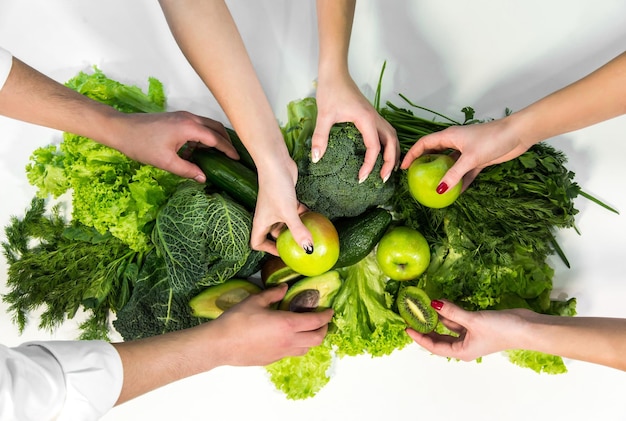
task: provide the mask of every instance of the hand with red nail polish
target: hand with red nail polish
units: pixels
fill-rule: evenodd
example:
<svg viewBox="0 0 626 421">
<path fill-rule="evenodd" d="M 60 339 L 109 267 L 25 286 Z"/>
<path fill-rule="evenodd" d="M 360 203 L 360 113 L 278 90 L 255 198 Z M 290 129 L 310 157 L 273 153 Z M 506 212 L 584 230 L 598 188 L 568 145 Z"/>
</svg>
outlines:
<svg viewBox="0 0 626 421">
<path fill-rule="evenodd" d="M 419 345 L 436 355 L 468 361 L 504 350 L 519 349 L 530 350 L 598 364 L 626 371 L 626 359 L 623 354 L 626 349 L 626 319 L 594 317 L 568 317 L 542 314 L 526 309 L 467 311 L 449 301 L 436 299 L 431 301 L 431 306 L 438 312 L 441 323 L 451 331 L 450 335 L 435 333 L 422 334 L 407 328 L 408 335 Z"/>
<path fill-rule="evenodd" d="M 453 186 L 463 179 L 464 191 L 483 168 L 516 158 L 538 142 L 622 115 L 626 112 L 623 103 L 626 87 L 624 72 L 626 68 L 626 53 L 622 53 L 589 75 L 555 92 L 540 99 L 517 112 L 508 115 L 500 119 L 477 124 L 455 125 L 422 137 L 408 150 L 399 168 L 407 170 L 415 159 L 424 154 L 450 149 L 459 157 L 440 182 L 438 190 L 445 191 L 445 186 Z M 602 101 L 601 105 L 594 101 L 598 92 L 612 92 L 609 96 Z"/>
</svg>

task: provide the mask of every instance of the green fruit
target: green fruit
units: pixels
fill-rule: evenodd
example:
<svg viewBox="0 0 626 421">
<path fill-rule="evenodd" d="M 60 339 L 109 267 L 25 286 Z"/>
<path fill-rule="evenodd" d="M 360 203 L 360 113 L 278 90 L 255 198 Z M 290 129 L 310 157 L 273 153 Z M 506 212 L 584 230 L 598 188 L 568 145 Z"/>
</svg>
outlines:
<svg viewBox="0 0 626 421">
<path fill-rule="evenodd" d="M 441 194 L 437 193 L 437 188 L 446 172 L 454 165 L 455 161 L 449 155 L 443 154 L 426 154 L 419 157 L 413 161 L 408 170 L 407 177 L 409 190 L 414 199 L 421 204 L 427 207 L 434 208 L 443 208 L 448 206 L 454 202 L 461 195 L 462 186 L 461 182 L 449 188 L 446 192 Z"/>
<path fill-rule="evenodd" d="M 311 233 L 314 247 L 313 251 L 309 255 L 294 239 L 292 234 L 289 229 L 284 229 L 278 236 L 276 240 L 276 245 L 279 256 L 290 268 L 299 273 L 306 276 L 314 276 L 322 274 L 331 269 L 337 261 L 339 254 L 339 240 L 337 230 L 329 219 L 325 216 L 317 212 L 309 211 L 301 215 L 302 222 Z"/>
<path fill-rule="evenodd" d="M 438 322 L 438 313 L 430 306 L 431 300 L 429 297 L 421 288 L 414 286 L 408 286 L 400 289 L 397 297 L 396 302 L 400 316 L 404 319 L 408 326 L 414 330 L 421 333 L 428 333 L 434 330 Z"/>
<path fill-rule="evenodd" d="M 242 301 L 249 296 L 260 292 L 261 288 L 257 285 L 249 281 L 242 279 L 231 279 L 221 284 L 208 287 L 190 300 L 189 304 L 192 310 L 192 314 L 197 317 L 213 319 L 217 318 L 225 311 Z"/>
<path fill-rule="evenodd" d="M 414 279 L 421 275 L 429 267 L 431 254 L 429 245 L 423 235 L 418 231 L 409 227 L 403 226 L 397 226 L 386 232 L 377 245 L 376 256 L 377 262 L 382 272 L 388 277 L 393 280 L 400 281 L 406 281 Z"/>
<path fill-rule="evenodd" d="M 331 270 L 321 275 L 303 278 L 290 286 L 279 306 L 279 310 L 287 310 L 295 312 L 302 312 L 319 311 L 331 307 L 332 302 L 342 283 L 339 273 L 335 270 Z"/>
<path fill-rule="evenodd" d="M 279 256 L 271 256 L 264 264 L 261 270 L 261 279 L 265 287 L 277 285 L 283 283 L 293 283 L 304 276 L 302 275 L 286 265 Z"/>
</svg>

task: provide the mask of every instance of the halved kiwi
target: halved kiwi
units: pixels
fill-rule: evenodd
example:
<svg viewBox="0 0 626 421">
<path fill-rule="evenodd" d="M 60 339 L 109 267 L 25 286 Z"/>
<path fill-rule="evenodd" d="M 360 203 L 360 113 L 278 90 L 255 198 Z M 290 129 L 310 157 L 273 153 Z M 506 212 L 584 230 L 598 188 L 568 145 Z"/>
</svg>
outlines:
<svg viewBox="0 0 626 421">
<path fill-rule="evenodd" d="M 397 297 L 396 302 L 400 316 L 406 321 L 407 325 L 416 331 L 422 333 L 428 333 L 434 330 L 438 322 L 438 314 L 430 305 L 431 300 L 424 290 L 415 286 L 407 286 L 401 288 Z"/>
</svg>

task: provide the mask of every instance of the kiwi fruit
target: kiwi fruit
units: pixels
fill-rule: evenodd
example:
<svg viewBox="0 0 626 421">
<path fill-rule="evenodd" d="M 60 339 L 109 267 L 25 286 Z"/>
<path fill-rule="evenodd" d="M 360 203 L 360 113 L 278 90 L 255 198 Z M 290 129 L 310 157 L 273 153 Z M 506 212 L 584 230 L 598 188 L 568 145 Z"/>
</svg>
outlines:
<svg viewBox="0 0 626 421">
<path fill-rule="evenodd" d="M 424 290 L 415 286 L 405 286 L 399 290 L 396 302 L 399 314 L 405 321 L 409 327 L 420 333 L 428 333 L 434 330 L 438 322 L 438 314 L 430 305 L 431 300 Z"/>
</svg>

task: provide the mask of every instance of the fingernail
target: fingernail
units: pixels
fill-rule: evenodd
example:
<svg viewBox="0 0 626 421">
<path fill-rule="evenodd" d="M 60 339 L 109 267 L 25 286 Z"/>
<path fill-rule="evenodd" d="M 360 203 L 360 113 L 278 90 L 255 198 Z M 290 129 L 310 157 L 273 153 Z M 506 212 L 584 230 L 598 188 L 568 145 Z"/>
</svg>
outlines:
<svg viewBox="0 0 626 421">
<path fill-rule="evenodd" d="M 366 175 L 361 177 L 360 176 L 358 183 L 360 184 L 364 182 L 367 178 L 368 176 Z"/>
<path fill-rule="evenodd" d="M 204 183 L 206 180 L 205 176 L 201 174 L 200 174 L 194 177 L 195 182 Z"/>
<path fill-rule="evenodd" d="M 309 243 L 304 243 L 302 246 L 302 247 L 306 253 L 307 254 L 311 255 L 314 251 L 314 249 L 313 244 Z"/>
<path fill-rule="evenodd" d="M 320 157 L 319 158 L 320 153 L 318 149 L 313 149 L 312 152 L 312 161 L 313 163 L 317 163 L 319 161 Z"/>
<path fill-rule="evenodd" d="M 383 183 L 386 183 L 390 177 L 391 175 L 391 173 L 388 173 L 383 179 Z"/>
<path fill-rule="evenodd" d="M 436 300 L 431 300 L 431 307 L 432 307 L 437 310 L 439 310 L 443 307 L 444 303 L 442 301 Z"/>
<path fill-rule="evenodd" d="M 445 182 L 441 182 L 437 187 L 436 191 L 438 194 L 442 194 L 446 192 L 448 190 L 448 186 Z"/>
</svg>

